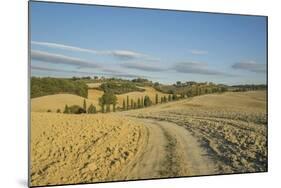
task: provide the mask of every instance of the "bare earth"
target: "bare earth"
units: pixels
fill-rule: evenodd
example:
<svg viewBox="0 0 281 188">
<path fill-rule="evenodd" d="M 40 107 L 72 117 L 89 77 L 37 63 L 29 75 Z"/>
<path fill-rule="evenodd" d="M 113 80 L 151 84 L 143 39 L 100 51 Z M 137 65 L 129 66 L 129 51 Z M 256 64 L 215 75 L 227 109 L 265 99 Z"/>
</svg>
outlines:
<svg viewBox="0 0 281 188">
<path fill-rule="evenodd" d="M 254 172 L 267 171 L 267 146 L 266 134 L 267 130 L 266 107 L 266 91 L 256 91 L 254 92 L 213 94 L 157 105 L 148 108 L 105 114 L 85 115 L 76 115 L 39 112 L 32 112 L 31 135 L 31 186 L 109 181 L 184 176 L 205 175 L 223 173 Z"/>
</svg>

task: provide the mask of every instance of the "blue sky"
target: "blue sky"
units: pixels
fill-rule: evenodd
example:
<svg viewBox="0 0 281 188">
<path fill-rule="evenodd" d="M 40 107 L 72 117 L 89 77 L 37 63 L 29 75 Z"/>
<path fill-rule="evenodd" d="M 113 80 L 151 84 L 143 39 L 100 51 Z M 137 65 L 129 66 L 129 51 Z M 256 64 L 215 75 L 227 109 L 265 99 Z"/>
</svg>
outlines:
<svg viewBox="0 0 281 188">
<path fill-rule="evenodd" d="M 266 17 L 217 14 L 186 12 L 112 7 L 30 2 L 31 46 L 31 70 L 32 76 L 52 76 L 57 77 L 90 76 L 121 77 L 127 79 L 141 77 L 164 83 L 173 83 L 178 80 L 183 81 L 211 81 L 216 83 L 233 84 L 266 84 Z"/>
</svg>

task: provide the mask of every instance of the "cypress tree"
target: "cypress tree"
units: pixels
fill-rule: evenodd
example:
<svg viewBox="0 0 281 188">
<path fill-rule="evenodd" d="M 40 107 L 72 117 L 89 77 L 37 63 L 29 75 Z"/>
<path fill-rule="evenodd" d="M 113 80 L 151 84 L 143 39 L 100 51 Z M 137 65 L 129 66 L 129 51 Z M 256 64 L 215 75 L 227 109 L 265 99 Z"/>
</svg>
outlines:
<svg viewBox="0 0 281 188">
<path fill-rule="evenodd" d="M 158 94 L 156 92 L 155 100 L 155 104 L 158 104 Z"/>
<path fill-rule="evenodd" d="M 169 101 L 173 100 L 172 99 L 171 95 L 169 93 L 168 100 Z"/>
<path fill-rule="evenodd" d="M 127 111 L 129 108 L 129 96 L 127 96 Z"/>
<path fill-rule="evenodd" d="M 137 105 L 138 108 L 141 108 L 141 102 L 140 98 L 138 98 Z"/>
<path fill-rule="evenodd" d="M 131 101 L 131 109 L 135 108 L 133 107 L 134 103 L 133 99 L 132 98 Z"/>
<path fill-rule="evenodd" d="M 110 112 L 110 104 L 107 104 L 106 107 L 106 112 Z"/>
<path fill-rule="evenodd" d="M 175 94 L 172 95 L 172 100 L 177 100 L 177 95 Z"/>
<path fill-rule="evenodd" d="M 126 107 L 125 100 L 123 100 L 123 110 L 126 110 Z"/>
<path fill-rule="evenodd" d="M 65 108 L 63 113 L 69 114 L 67 113 L 69 113 L 69 109 L 68 105 L 65 105 Z"/>
<path fill-rule="evenodd" d="M 87 112 L 86 100 L 84 98 L 83 104 L 83 108 L 85 113 Z"/>
<path fill-rule="evenodd" d="M 152 102 L 149 97 L 150 96 L 145 96 L 144 101 L 144 107 L 147 107 L 151 105 L 152 103 Z"/>
<path fill-rule="evenodd" d="M 87 114 L 88 113 L 89 114 L 96 113 L 96 109 L 94 105 L 92 103 L 88 108 Z"/>
<path fill-rule="evenodd" d="M 163 101 L 166 102 L 167 102 L 167 100 L 166 96 L 164 96 Z"/>
</svg>

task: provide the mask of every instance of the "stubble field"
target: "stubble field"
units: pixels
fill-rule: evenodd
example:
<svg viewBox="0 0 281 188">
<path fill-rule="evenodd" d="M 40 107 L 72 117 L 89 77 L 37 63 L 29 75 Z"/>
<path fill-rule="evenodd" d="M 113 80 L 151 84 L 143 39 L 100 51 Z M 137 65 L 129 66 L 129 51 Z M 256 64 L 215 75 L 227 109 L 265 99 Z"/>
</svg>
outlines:
<svg viewBox="0 0 281 188">
<path fill-rule="evenodd" d="M 253 91 L 251 92 L 241 92 L 205 95 L 167 103 L 155 105 L 147 108 L 106 114 L 82 115 L 32 112 L 31 133 L 31 185 L 46 185 L 109 181 L 120 180 L 154 178 L 228 173 L 259 172 L 267 171 L 267 130 L 266 91 Z"/>
</svg>

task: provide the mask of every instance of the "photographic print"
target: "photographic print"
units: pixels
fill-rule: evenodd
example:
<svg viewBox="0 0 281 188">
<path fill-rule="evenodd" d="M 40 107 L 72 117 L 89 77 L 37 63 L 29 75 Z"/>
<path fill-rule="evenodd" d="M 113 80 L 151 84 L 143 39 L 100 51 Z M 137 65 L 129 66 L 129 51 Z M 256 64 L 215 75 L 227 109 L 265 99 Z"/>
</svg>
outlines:
<svg viewBox="0 0 281 188">
<path fill-rule="evenodd" d="M 33 187 L 40 186 L 63 185 L 153 179 L 245 173 L 267 172 L 267 29 L 267 16 L 259 16 L 137 8 L 29 1 L 29 85 L 30 101 L 29 150 L 29 186 Z"/>
</svg>

